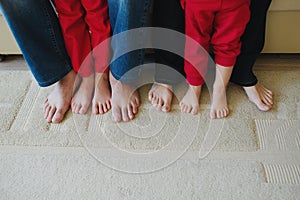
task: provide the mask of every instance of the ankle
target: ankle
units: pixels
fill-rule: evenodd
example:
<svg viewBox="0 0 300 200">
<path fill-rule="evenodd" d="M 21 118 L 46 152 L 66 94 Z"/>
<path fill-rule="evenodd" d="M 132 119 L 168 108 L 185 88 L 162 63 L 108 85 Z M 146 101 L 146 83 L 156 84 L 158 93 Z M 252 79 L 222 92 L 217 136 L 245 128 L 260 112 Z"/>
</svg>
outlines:
<svg viewBox="0 0 300 200">
<path fill-rule="evenodd" d="M 256 87 L 256 85 L 252 85 L 254 86 L 243 86 L 243 89 L 247 90 L 248 89 L 252 89 Z"/>
<path fill-rule="evenodd" d="M 62 85 L 70 83 L 70 82 L 74 82 L 76 78 L 76 74 L 77 75 L 72 69 L 69 73 L 60 80 L 57 82 Z"/>
<path fill-rule="evenodd" d="M 226 89 L 227 85 L 227 84 L 222 81 L 218 81 L 216 80 L 213 85 L 213 88 L 216 89 Z"/>
<path fill-rule="evenodd" d="M 93 83 L 95 79 L 94 74 L 89 75 L 91 76 L 86 77 L 82 77 L 82 83 Z"/>
<path fill-rule="evenodd" d="M 192 91 L 198 96 L 200 95 L 202 89 L 202 85 L 196 86 L 191 85 L 189 86 Z"/>
<path fill-rule="evenodd" d="M 98 81 L 101 80 L 101 79 L 105 81 L 109 81 L 109 74 L 107 72 L 103 73 L 97 73 L 96 71 L 95 75 L 95 79 Z"/>
<path fill-rule="evenodd" d="M 156 85 L 164 87 L 172 91 L 172 86 L 167 84 L 156 82 L 154 82 L 154 85 Z"/>
</svg>

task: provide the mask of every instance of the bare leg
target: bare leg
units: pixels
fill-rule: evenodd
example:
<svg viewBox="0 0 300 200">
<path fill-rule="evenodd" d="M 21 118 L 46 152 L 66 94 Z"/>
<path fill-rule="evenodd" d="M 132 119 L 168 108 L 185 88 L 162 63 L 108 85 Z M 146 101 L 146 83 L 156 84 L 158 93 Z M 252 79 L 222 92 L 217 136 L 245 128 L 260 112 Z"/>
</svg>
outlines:
<svg viewBox="0 0 300 200">
<path fill-rule="evenodd" d="M 107 112 L 111 109 L 111 103 L 110 101 L 111 97 L 111 93 L 110 89 L 108 73 L 96 73 L 95 76 L 95 88 L 94 95 L 92 103 L 92 112 L 95 114 L 103 114 Z"/>
<path fill-rule="evenodd" d="M 63 119 L 65 114 L 69 108 L 71 101 L 73 93 L 74 84 L 76 77 L 76 73 L 73 71 L 71 71 L 62 79 L 58 82 L 55 88 L 46 99 L 44 103 L 44 117 L 50 124 L 50 122 L 57 123 L 61 122 Z"/>
<path fill-rule="evenodd" d="M 250 101 L 254 103 L 261 111 L 268 111 L 272 108 L 273 102 L 273 96 L 272 92 L 264 87 L 258 83 L 258 84 L 255 85 L 250 87 L 243 87 Z"/>
<path fill-rule="evenodd" d="M 112 107 L 112 119 L 114 122 L 127 121 L 132 120 L 137 113 L 138 112 L 138 108 L 140 104 L 139 95 L 137 91 L 129 84 L 127 83 L 123 83 L 115 79 L 110 72 L 110 81 L 112 89 L 112 97 L 111 101 Z"/>
<path fill-rule="evenodd" d="M 210 113 L 210 117 L 214 119 L 215 118 L 223 118 L 228 116 L 229 114 L 229 110 L 227 102 L 226 93 L 226 87 L 229 81 L 233 68 L 234 67 L 224 67 L 220 65 L 216 64 L 216 76 L 213 88 L 213 96 L 211 109 Z"/>
<path fill-rule="evenodd" d="M 95 77 L 94 79 L 94 74 L 93 74 L 88 77 L 83 77 L 80 85 L 78 91 L 77 91 L 72 99 L 71 108 L 73 113 L 78 114 L 85 114 L 87 111 L 90 105 L 92 98 L 94 87 Z"/>
<path fill-rule="evenodd" d="M 154 107 L 158 110 L 160 110 L 164 112 L 169 112 L 171 108 L 172 99 L 173 97 L 172 86 L 165 84 L 158 83 L 154 83 L 150 91 L 149 92 L 149 100 Z"/>
</svg>

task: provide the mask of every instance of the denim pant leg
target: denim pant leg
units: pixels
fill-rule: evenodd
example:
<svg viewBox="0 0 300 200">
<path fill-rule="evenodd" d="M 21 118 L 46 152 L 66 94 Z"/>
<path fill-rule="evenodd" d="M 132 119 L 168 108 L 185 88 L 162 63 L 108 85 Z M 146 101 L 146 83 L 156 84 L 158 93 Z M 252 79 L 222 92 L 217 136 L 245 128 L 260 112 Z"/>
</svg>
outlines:
<svg viewBox="0 0 300 200">
<path fill-rule="evenodd" d="M 45 87 L 50 85 L 60 80 L 68 73 L 72 70 L 69 58 L 64 45 L 64 42 L 58 20 L 49 0 L 0 0 L 0 8 L 5 17 L 14 36 L 32 73 L 40 86 Z"/>
<path fill-rule="evenodd" d="M 150 0 L 108 0 L 110 18 L 111 26 L 113 31 L 113 35 L 132 29 L 146 26 L 149 7 L 150 7 Z M 111 43 L 112 48 L 113 52 L 113 61 L 110 66 L 111 74 L 118 80 L 125 82 L 133 82 L 140 78 L 139 77 L 140 70 L 134 70 L 130 73 L 126 73 L 132 69 L 143 64 L 144 62 L 144 49 L 137 50 L 121 55 L 120 55 L 123 49 L 131 44 L 127 42 L 131 39 L 126 40 L 126 36 L 122 37 L 122 41 L 118 41 L 113 36 Z M 145 42 L 138 39 L 140 38 L 136 38 L 135 42 Z"/>
</svg>

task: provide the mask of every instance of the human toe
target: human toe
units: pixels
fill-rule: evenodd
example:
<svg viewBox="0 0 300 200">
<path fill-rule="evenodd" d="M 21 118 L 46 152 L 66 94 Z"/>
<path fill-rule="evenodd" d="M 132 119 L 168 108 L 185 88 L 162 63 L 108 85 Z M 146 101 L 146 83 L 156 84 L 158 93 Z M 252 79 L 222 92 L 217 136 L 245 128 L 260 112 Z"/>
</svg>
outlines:
<svg viewBox="0 0 300 200">
<path fill-rule="evenodd" d="M 132 105 L 129 104 L 127 108 L 128 110 L 128 116 L 130 120 L 131 118 L 131 121 L 134 117 L 134 114 Z"/>
<path fill-rule="evenodd" d="M 87 105 L 82 105 L 79 111 L 79 114 L 85 114 L 87 111 L 89 106 Z"/>
<path fill-rule="evenodd" d="M 210 112 L 210 116 L 212 119 L 216 119 L 217 115 L 216 116 L 216 112 L 213 108 Z"/>
<path fill-rule="evenodd" d="M 96 115 L 99 114 L 98 103 L 93 101 L 92 106 L 92 113 Z"/>
<path fill-rule="evenodd" d="M 44 113 L 44 118 L 47 119 L 49 112 L 51 108 L 52 107 L 48 104 L 49 105 L 45 105 L 43 109 Z"/>
<path fill-rule="evenodd" d="M 128 113 L 128 109 L 126 107 L 121 109 L 123 110 L 121 111 L 122 113 L 122 120 L 125 122 L 129 121 Z"/>
<path fill-rule="evenodd" d="M 63 119 L 66 112 L 66 110 L 62 109 L 57 109 L 54 115 L 53 114 L 52 122 L 55 123 L 60 123 Z"/>
<path fill-rule="evenodd" d="M 53 106 L 49 111 L 49 113 L 46 120 L 48 121 L 46 122 L 52 122 L 53 117 L 56 110 L 55 106 L 54 108 Z"/>
<path fill-rule="evenodd" d="M 192 114 L 194 115 L 198 114 L 199 110 L 197 109 L 199 108 L 193 107 L 191 111 Z"/>
<path fill-rule="evenodd" d="M 106 106 L 109 111 L 111 108 L 111 101 L 109 100 L 106 101 Z"/>
</svg>

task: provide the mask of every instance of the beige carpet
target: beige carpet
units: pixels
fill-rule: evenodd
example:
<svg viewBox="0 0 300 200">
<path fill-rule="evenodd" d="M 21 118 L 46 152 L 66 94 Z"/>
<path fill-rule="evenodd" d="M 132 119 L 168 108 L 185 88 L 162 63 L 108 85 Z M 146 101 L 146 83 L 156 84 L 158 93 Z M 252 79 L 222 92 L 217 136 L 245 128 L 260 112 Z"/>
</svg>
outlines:
<svg viewBox="0 0 300 200">
<path fill-rule="evenodd" d="M 242 89 L 232 84 L 228 89 L 228 100 L 230 104 L 231 114 L 226 120 L 212 120 L 208 118 L 210 99 L 206 89 L 203 93 L 201 111 L 197 116 L 180 114 L 176 100 L 171 114 L 165 114 L 152 109 L 146 99 L 149 86 L 141 88 L 142 105 L 137 119 L 132 122 L 116 124 L 111 122 L 111 113 L 97 117 L 89 114 L 82 116 L 69 113 L 63 123 L 56 125 L 45 123 L 42 112 L 42 104 L 46 95 L 50 92 L 52 88 L 42 89 L 38 87 L 28 71 L 0 71 L 0 199 L 110 199 L 114 200 L 123 199 L 271 199 L 299 199 L 300 193 L 300 70 L 296 68 L 287 70 L 283 68 L 275 70 L 258 70 L 257 75 L 263 84 L 267 85 L 274 93 L 275 104 L 273 109 L 266 113 L 258 111 L 254 105 L 249 103 Z M 178 98 L 182 95 L 184 87 L 180 86 L 176 91 Z M 201 160 L 199 154 L 200 149 L 203 154 L 211 153 Z M 145 171 L 149 173 L 132 174 Z M 216 146 L 210 151 L 216 141 Z"/>
</svg>

